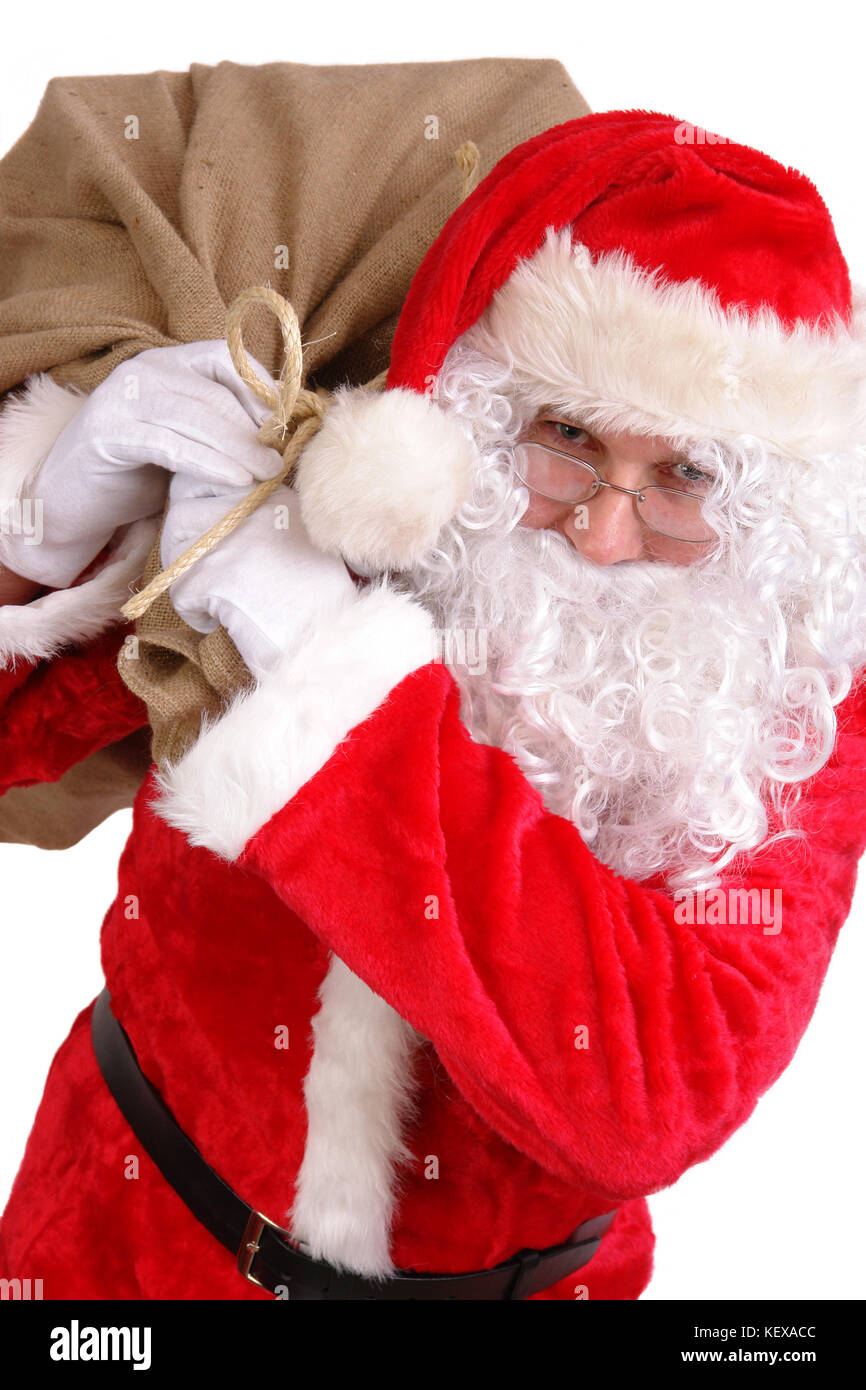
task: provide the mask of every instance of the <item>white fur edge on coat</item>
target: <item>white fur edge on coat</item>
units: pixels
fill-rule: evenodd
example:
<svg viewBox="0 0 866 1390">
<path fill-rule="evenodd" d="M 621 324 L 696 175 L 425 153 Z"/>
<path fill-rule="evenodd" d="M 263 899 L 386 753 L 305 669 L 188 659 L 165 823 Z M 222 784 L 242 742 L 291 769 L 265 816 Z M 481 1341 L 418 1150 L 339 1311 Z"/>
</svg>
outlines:
<svg viewBox="0 0 866 1390">
<path fill-rule="evenodd" d="M 664 436 L 679 442 L 756 436 L 784 455 L 809 459 L 825 453 L 844 453 L 866 443 L 866 290 L 854 287 L 852 326 L 822 332 L 801 324 L 789 331 L 769 308 L 756 315 L 724 308 L 715 292 L 695 280 L 679 283 L 638 267 L 623 250 L 593 256 L 582 243 L 572 244 L 570 228 L 548 229 L 541 247 L 518 265 L 464 338 L 496 359 L 510 362 L 533 404 L 582 411 L 596 427 Z"/>
<path fill-rule="evenodd" d="M 49 593 L 26 604 L 0 606 L 0 670 L 20 660 L 50 659 L 63 647 L 87 641 L 123 618 L 119 611 L 141 574 L 159 526 L 159 518 L 148 518 L 129 526 L 100 570 L 81 585 Z M 55 441 L 88 399 L 87 394 L 60 386 L 45 372 L 28 378 L 21 392 L 8 397 L 0 414 L 0 505 L 17 502 L 30 485 Z"/>
<path fill-rule="evenodd" d="M 297 652 L 286 656 L 250 690 L 241 691 L 218 720 L 205 723 L 196 744 L 174 764 L 166 766 L 157 778 L 162 795 L 153 803 L 155 812 L 167 823 L 184 832 L 192 845 L 205 847 L 229 861 L 235 860 L 255 833 L 315 775 L 353 728 L 373 713 L 402 678 L 435 658 L 435 632 L 431 615 L 409 594 L 397 592 L 380 581 L 353 599 Z"/>
<path fill-rule="evenodd" d="M 319 992 L 321 1007 L 312 1020 L 314 1050 L 304 1086 L 308 1127 L 303 1160 L 299 1170 L 288 1229 L 313 1258 L 325 1260 L 337 1268 L 379 1279 L 395 1273 L 390 1253 L 391 1224 L 396 1201 L 399 1165 L 415 1158 L 403 1141 L 402 1129 L 415 1112 L 414 1052 L 421 1039 L 412 1026 L 333 954 Z"/>
<path fill-rule="evenodd" d="M 45 372 L 27 378 L 20 393 L 8 395 L 0 414 L 0 504 L 18 499 L 33 480 L 40 466 L 62 431 L 72 420 L 88 399 L 88 395 L 73 388 L 65 388 L 59 385 Z"/>
<path fill-rule="evenodd" d="M 26 604 L 0 606 L 0 669 L 15 665 L 16 660 L 49 660 L 62 648 L 88 641 L 110 626 L 124 622 L 120 609 L 131 596 L 135 582 L 140 578 L 159 529 L 161 517 L 142 518 L 129 525 L 116 548 L 94 577 L 74 587 L 51 592 Z"/>
<path fill-rule="evenodd" d="M 262 676 L 253 690 L 241 692 L 218 721 L 205 725 L 193 749 L 157 777 L 161 791 L 153 810 L 196 844 L 233 861 L 248 841 L 324 764 L 350 731 L 378 708 L 396 683 L 434 657 L 432 618 L 415 600 L 378 582 L 352 601 L 299 651 Z M 390 1237 L 400 1164 L 414 1157 L 402 1141 L 402 1128 L 414 1110 L 413 1056 L 420 1035 L 333 953 L 318 995 L 322 1005 L 312 1021 L 313 1054 L 304 1085 L 308 1132 L 287 1227 L 313 1257 L 325 1260 L 340 1269 L 378 1279 L 391 1275 Z"/>
</svg>

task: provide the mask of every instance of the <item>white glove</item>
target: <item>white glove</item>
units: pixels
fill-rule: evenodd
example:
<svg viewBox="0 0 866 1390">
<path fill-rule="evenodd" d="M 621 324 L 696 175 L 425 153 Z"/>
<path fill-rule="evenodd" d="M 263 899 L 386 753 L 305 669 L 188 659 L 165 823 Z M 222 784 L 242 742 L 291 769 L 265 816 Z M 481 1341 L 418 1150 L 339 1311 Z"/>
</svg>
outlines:
<svg viewBox="0 0 866 1390">
<path fill-rule="evenodd" d="M 179 471 L 215 486 L 229 485 L 244 490 L 281 469 L 279 453 L 257 441 L 257 429 L 272 412 L 243 382 L 234 368 L 224 339 L 146 350 L 115 368 L 87 399 L 47 455 L 29 492 L 42 500 L 42 539 L 39 545 L 27 544 L 23 536 L 0 535 L 0 561 L 17 573 L 53 588 L 66 588 L 99 553 L 118 527 L 161 512 L 171 472 Z M 254 368 L 267 378 L 265 370 L 252 358 Z"/>
<path fill-rule="evenodd" d="M 169 596 L 177 614 L 198 632 L 209 633 L 222 623 L 249 668 L 256 677 L 273 668 L 282 656 L 294 653 L 345 606 L 357 600 L 358 591 L 343 561 L 314 548 L 301 519 L 298 494 L 283 484 L 271 496 L 170 587 Z M 161 542 L 161 561 L 165 568 L 222 518 L 250 489 L 214 486 L 179 471 L 172 480 Z"/>
</svg>

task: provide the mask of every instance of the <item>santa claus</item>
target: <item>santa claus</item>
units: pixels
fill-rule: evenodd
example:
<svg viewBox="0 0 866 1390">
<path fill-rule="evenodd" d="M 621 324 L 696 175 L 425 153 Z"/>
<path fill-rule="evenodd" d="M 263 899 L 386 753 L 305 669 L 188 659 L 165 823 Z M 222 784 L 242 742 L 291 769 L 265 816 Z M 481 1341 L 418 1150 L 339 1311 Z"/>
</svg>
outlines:
<svg viewBox="0 0 866 1390">
<path fill-rule="evenodd" d="M 45 1298 L 638 1298 L 651 1274 L 653 1240 L 646 1198 L 723 1145 L 790 1061 L 814 1009 L 865 846 L 866 588 L 858 501 L 866 479 L 866 360 L 862 312 L 823 201 L 806 177 L 741 144 L 684 140 L 677 118 L 634 110 L 593 115 L 555 127 L 512 150 L 453 215 L 418 269 L 395 336 L 385 393 L 340 388 L 294 477 L 171 587 L 174 607 L 199 632 L 225 625 L 255 679 L 174 763 L 152 771 L 140 792 L 101 941 L 107 991 L 81 1013 L 56 1058 L 0 1231 L 0 1275 L 42 1278 Z M 144 352 L 83 399 L 40 379 L 2 417 L 6 494 L 42 500 L 43 543 L 3 536 L 9 593 L 0 617 L 5 786 L 49 779 L 147 718 L 116 673 L 121 604 L 160 522 L 171 470 L 161 555 L 168 564 L 281 461 L 256 438 L 265 411 L 234 372 L 222 341 Z"/>
</svg>

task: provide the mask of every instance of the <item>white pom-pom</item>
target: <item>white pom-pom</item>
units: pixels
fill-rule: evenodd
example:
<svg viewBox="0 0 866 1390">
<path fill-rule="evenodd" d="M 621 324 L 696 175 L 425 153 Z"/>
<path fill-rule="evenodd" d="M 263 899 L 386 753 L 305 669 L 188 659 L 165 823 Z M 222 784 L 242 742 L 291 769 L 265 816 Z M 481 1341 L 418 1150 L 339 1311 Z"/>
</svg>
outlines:
<svg viewBox="0 0 866 1390">
<path fill-rule="evenodd" d="M 358 574 L 408 569 L 432 548 L 441 530 L 469 495 L 476 447 L 463 427 L 426 397 L 409 389 L 397 388 L 380 393 L 341 386 L 328 407 L 320 429 L 299 456 L 296 480 L 302 520 L 313 542 L 325 552 L 341 555 Z"/>
</svg>

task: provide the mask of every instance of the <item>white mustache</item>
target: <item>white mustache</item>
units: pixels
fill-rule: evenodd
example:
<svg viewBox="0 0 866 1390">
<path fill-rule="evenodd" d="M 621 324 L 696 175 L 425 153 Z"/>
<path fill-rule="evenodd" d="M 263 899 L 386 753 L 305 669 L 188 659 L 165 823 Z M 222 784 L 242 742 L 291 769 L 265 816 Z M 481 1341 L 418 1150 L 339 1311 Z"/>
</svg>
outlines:
<svg viewBox="0 0 866 1390">
<path fill-rule="evenodd" d="M 444 630 L 457 629 L 468 652 L 471 632 L 485 633 L 487 660 L 474 671 L 448 662 L 461 692 L 461 715 L 473 738 L 506 749 L 552 811 L 571 820 L 599 858 L 626 877 L 641 879 L 661 871 L 671 888 L 715 888 L 720 868 L 767 839 L 769 804 L 778 810 L 783 785 L 802 781 L 825 764 L 836 733 L 834 703 L 846 694 L 866 648 L 866 546 L 830 537 L 828 500 L 866 474 L 866 461 L 853 453 L 791 478 L 789 461 L 750 437 L 698 443 L 696 451 L 721 477 L 720 548 L 684 567 L 651 560 L 596 566 L 557 531 L 519 526 L 529 496 L 515 479 L 513 447 L 549 395 L 545 384 L 476 349 L 470 332 L 451 347 L 433 389 L 436 403 L 466 424 L 479 448 L 473 492 L 430 555 L 406 578 Z"/>
<path fill-rule="evenodd" d="M 766 818 L 757 795 L 756 726 L 768 711 L 755 708 L 754 687 L 739 679 L 739 670 L 748 668 L 769 691 L 775 675 L 762 643 L 766 615 L 749 612 L 722 555 L 697 567 L 636 560 L 601 567 L 585 557 L 560 532 L 517 526 L 509 530 L 460 528 L 453 575 L 441 578 L 424 600 L 434 602 L 441 627 L 485 631 L 487 659 L 483 672 L 451 667 L 463 694 L 463 716 L 475 738 L 508 750 L 554 812 L 573 820 L 600 858 L 628 877 L 646 876 L 683 858 L 720 854 L 734 834 L 758 839 Z"/>
</svg>

